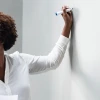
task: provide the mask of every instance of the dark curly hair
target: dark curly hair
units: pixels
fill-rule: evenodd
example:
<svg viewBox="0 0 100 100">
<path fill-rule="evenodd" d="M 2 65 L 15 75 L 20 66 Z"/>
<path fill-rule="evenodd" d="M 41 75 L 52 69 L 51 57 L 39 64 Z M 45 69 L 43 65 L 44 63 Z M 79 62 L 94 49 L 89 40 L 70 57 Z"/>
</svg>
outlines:
<svg viewBox="0 0 100 100">
<path fill-rule="evenodd" d="M 15 22 L 11 16 L 7 15 L 2 12 L 0 12 L 0 41 L 3 45 L 5 51 L 9 50 L 15 43 L 17 37 L 18 37 L 17 33 L 16 26 Z"/>
</svg>

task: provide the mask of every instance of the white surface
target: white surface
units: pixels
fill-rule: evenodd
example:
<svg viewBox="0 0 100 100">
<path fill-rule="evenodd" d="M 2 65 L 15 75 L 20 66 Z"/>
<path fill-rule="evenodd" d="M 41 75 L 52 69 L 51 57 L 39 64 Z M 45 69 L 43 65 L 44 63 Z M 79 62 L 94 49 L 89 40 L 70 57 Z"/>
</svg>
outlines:
<svg viewBox="0 0 100 100">
<path fill-rule="evenodd" d="M 31 76 L 31 82 L 32 90 L 31 88 L 32 98 L 34 100 L 65 100 L 100 100 L 100 47 L 100 24 L 100 11 L 99 13 L 100 5 L 99 0 L 58 0 L 53 0 L 49 1 L 45 0 L 43 1 L 35 0 L 27 1 L 29 0 L 25 1 L 24 2 L 24 8 L 23 16 L 24 14 L 23 23 L 23 33 L 24 31 L 23 38 L 23 51 L 28 53 L 35 54 L 47 54 L 53 46 L 60 34 L 63 26 L 63 22 L 61 16 L 57 17 L 54 14 L 54 12 L 61 8 L 62 5 L 67 5 L 71 7 L 73 7 L 73 17 L 74 19 L 72 31 L 72 36 L 68 50 L 66 53 L 65 57 L 60 67 L 55 71 L 36 76 Z M 72 67 L 72 83 L 70 80 L 70 67 Z M 42 11 L 46 12 L 41 14 L 41 10 Z M 37 98 L 37 93 L 39 93 L 39 95 Z M 30 36 L 29 40 L 27 37 Z M 32 45 L 28 45 L 31 44 L 32 42 Z M 39 39 L 36 38 L 39 37 Z M 34 45 L 34 47 L 31 46 Z M 46 82 L 47 84 L 44 83 Z"/>
<path fill-rule="evenodd" d="M 54 46 L 58 39 L 62 31 L 62 30 L 64 23 L 62 16 L 56 17 L 54 13 L 57 11 L 61 10 L 62 6 L 66 4 L 66 1 L 64 0 L 55 0 L 23 0 L 23 48 L 22 50 L 23 52 L 35 55 L 47 55 L 51 50 Z M 65 95 L 65 98 L 69 100 L 69 96 L 70 92 L 69 93 L 70 83 L 70 63 L 68 51 L 69 49 L 66 52 L 65 56 L 60 66 L 56 70 L 48 72 L 47 73 L 30 76 L 31 88 L 31 96 L 32 100 L 63 100 Z"/>
<path fill-rule="evenodd" d="M 99 0 L 69 0 L 68 4 L 73 5 L 73 12 L 74 22 L 72 32 L 72 37 L 70 47 L 70 55 L 72 70 L 72 85 L 71 96 L 71 100 L 100 100 L 100 38 L 100 30 L 99 26 L 100 18 L 100 14 L 99 10 L 100 8 L 99 4 Z"/>
<path fill-rule="evenodd" d="M 18 100 L 18 95 L 7 96 L 1 95 L 0 96 L 0 100 Z"/>
</svg>

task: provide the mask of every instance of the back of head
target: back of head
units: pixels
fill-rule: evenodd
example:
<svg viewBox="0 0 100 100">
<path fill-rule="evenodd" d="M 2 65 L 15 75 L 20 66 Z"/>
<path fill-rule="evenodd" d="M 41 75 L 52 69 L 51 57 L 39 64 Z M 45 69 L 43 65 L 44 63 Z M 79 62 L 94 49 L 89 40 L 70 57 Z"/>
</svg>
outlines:
<svg viewBox="0 0 100 100">
<path fill-rule="evenodd" d="M 5 51 L 9 50 L 15 43 L 17 37 L 18 37 L 17 33 L 16 26 L 15 22 L 11 16 L 7 15 L 2 12 L 0 12 L 0 43 L 2 43 Z"/>
</svg>

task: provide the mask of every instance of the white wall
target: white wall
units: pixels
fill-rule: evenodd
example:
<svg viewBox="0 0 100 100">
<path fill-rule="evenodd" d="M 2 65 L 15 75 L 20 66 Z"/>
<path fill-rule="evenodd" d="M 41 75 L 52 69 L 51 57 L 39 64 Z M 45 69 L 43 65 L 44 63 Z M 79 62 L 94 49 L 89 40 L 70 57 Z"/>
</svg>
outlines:
<svg viewBox="0 0 100 100">
<path fill-rule="evenodd" d="M 72 36 L 70 48 L 70 54 L 72 69 L 72 83 L 71 100 L 100 100 L 100 63 L 100 45 L 99 47 L 100 38 L 99 40 L 100 34 L 99 24 L 100 20 L 100 15 L 99 8 L 100 10 L 99 0 L 70 0 L 69 4 L 72 4 L 74 8 L 73 12 L 74 18 L 74 23 L 72 31 Z"/>
<path fill-rule="evenodd" d="M 54 46 L 60 35 L 61 34 L 64 23 L 62 18 L 61 16 L 57 17 L 55 15 L 55 11 L 61 10 L 62 5 L 65 5 L 65 0 L 59 0 L 59 3 L 58 0 L 41 0 L 43 1 L 37 0 L 26 0 L 24 1 L 23 2 L 23 46 L 22 51 L 25 53 L 27 53 L 35 55 L 47 55 L 51 50 Z M 31 88 L 31 96 L 32 100 L 64 100 L 69 99 L 70 90 L 69 92 L 70 80 L 69 76 L 70 74 L 70 66 L 68 50 L 67 49 L 65 57 L 61 65 L 58 69 L 42 74 L 30 76 Z"/>
<path fill-rule="evenodd" d="M 37 55 L 43 55 L 48 54 L 48 53 L 54 45 L 58 38 L 62 30 L 63 25 L 63 21 L 61 17 L 62 16 L 56 17 L 54 14 L 54 12 L 60 9 L 62 5 L 66 5 L 73 6 L 73 15 L 74 21 L 72 31 L 72 37 L 70 43 L 66 52 L 66 54 L 62 63 L 58 69 L 54 71 L 48 72 L 44 74 L 39 75 L 31 76 L 31 86 L 32 86 L 31 90 L 32 100 L 100 100 L 100 94 L 99 96 L 100 90 L 100 45 L 99 47 L 100 38 L 99 40 L 100 34 L 99 24 L 100 20 L 100 15 L 99 8 L 100 10 L 99 4 L 99 0 L 58 0 L 54 0 L 49 1 L 45 0 L 44 1 L 34 0 L 27 1 L 29 0 L 25 1 L 24 0 L 23 8 L 24 12 L 23 13 L 23 33 L 24 31 L 23 38 L 23 52 L 29 53 Z M 72 75 L 70 78 L 70 66 L 72 69 Z M 30 36 L 30 38 L 26 37 Z M 72 81 L 69 80 L 71 79 Z"/>
<path fill-rule="evenodd" d="M 0 0 L 0 12 L 4 12 L 6 14 L 10 15 L 15 19 L 16 25 L 18 32 L 18 38 L 16 44 L 8 51 L 6 52 L 11 53 L 17 50 L 17 51 L 21 52 L 22 50 L 22 7 L 23 3 L 22 5 L 22 0 Z"/>
</svg>

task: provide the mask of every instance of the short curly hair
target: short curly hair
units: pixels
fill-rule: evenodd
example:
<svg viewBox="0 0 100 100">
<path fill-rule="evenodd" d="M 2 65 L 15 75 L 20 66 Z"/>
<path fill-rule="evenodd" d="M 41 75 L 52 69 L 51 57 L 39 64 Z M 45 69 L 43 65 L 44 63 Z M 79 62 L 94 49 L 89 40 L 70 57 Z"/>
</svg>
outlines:
<svg viewBox="0 0 100 100">
<path fill-rule="evenodd" d="M 18 38 L 16 27 L 15 21 L 11 16 L 7 15 L 2 12 L 0 12 L 0 43 L 4 44 L 3 45 L 4 50 L 6 51 L 10 49 L 15 43 L 17 36 Z"/>
</svg>

